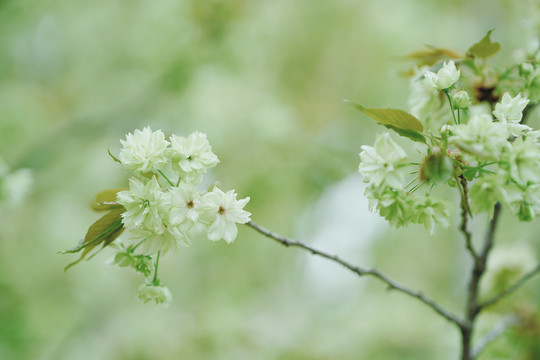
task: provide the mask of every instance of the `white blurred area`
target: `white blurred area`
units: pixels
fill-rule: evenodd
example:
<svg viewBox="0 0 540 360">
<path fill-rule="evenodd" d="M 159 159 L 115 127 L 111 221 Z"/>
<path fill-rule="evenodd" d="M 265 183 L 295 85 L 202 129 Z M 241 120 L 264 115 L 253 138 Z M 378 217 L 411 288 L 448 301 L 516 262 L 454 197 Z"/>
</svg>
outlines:
<svg viewBox="0 0 540 360">
<path fill-rule="evenodd" d="M 23 169 L 11 170 L 0 157 L 0 207 L 20 206 L 32 190 L 34 182 L 34 176 L 32 170 L 28 169 Z"/>
<path fill-rule="evenodd" d="M 385 221 L 377 214 L 369 210 L 368 199 L 364 196 L 365 186 L 359 174 L 354 174 L 326 189 L 322 194 L 314 206 L 306 210 L 299 223 L 298 230 L 299 240 L 317 249 L 332 255 L 337 255 L 349 263 L 363 267 L 371 267 L 370 251 L 371 245 L 387 228 Z M 306 253 L 302 259 L 303 273 L 302 285 L 305 292 L 323 302 L 338 302 L 362 289 L 365 281 L 343 267 L 329 260 Z"/>
</svg>

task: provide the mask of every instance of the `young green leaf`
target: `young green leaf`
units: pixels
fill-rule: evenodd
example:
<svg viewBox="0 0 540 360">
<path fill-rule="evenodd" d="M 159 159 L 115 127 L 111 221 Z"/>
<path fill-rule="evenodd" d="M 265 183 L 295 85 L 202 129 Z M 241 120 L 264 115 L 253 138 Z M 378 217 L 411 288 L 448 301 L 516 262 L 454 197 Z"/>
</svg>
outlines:
<svg viewBox="0 0 540 360">
<path fill-rule="evenodd" d="M 91 208 L 98 211 L 114 209 L 123 206 L 116 202 L 116 197 L 117 193 L 124 190 L 129 190 L 126 188 L 116 188 L 114 189 L 110 189 L 102 191 L 96 195 L 94 199 L 91 204 Z"/>
<path fill-rule="evenodd" d="M 124 231 L 121 214 L 127 210 L 123 207 L 119 207 L 111 210 L 111 211 L 99 219 L 90 226 L 86 235 L 82 243 L 75 247 L 69 250 L 60 252 L 64 254 L 69 253 L 75 253 L 83 250 L 79 259 L 76 261 L 67 265 L 64 270 L 66 271 L 71 267 L 83 260 L 89 252 L 97 246 L 101 244 L 105 247 L 117 238 Z"/>
<path fill-rule="evenodd" d="M 416 117 L 402 110 L 385 108 L 387 109 L 369 109 L 365 108 L 359 104 L 351 101 L 345 100 L 361 112 L 375 120 L 380 124 L 394 131 L 400 135 L 408 138 L 414 141 L 425 143 L 426 141 L 424 135 L 422 134 L 423 130 L 423 125 Z"/>
<path fill-rule="evenodd" d="M 494 29 L 490 29 L 487 33 L 481 40 L 469 48 L 468 53 L 469 56 L 481 58 L 487 58 L 497 53 L 500 49 L 500 43 L 491 41 L 490 36 Z"/>
</svg>

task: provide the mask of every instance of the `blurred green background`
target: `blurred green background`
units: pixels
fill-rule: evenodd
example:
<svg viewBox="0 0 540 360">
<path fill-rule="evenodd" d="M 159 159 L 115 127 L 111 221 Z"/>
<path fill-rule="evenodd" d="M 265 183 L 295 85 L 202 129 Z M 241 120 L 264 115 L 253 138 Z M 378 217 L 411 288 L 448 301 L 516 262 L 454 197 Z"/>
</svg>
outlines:
<svg viewBox="0 0 540 360">
<path fill-rule="evenodd" d="M 124 134 L 145 126 L 184 136 L 195 130 L 205 132 L 221 162 L 211 175 L 226 189 L 236 188 L 241 197 L 251 196 L 248 208 L 254 221 L 284 235 L 298 238 L 359 264 L 376 265 L 400 281 L 423 290 L 457 313 L 461 311 L 469 266 L 460 235 L 452 228 L 429 237 L 420 226 L 394 231 L 368 213 L 357 171 L 359 146 L 372 143 L 375 134 L 382 130 L 342 101 L 349 98 L 371 107 L 407 108 L 408 80 L 397 74 L 410 66 L 399 57 L 429 43 L 463 52 L 492 28 L 504 50 L 495 59 L 501 66 L 510 63 L 514 49 L 525 46 L 533 36 L 537 10 L 533 2 L 502 0 L 465 1 L 241 0 L 134 0 L 50 1 L 0 0 L 0 155 L 12 169 L 31 168 L 36 181 L 25 204 L 0 208 L 0 359 L 98 359 L 125 360 L 166 359 L 456 359 L 458 351 L 458 332 L 428 309 L 370 279 L 357 279 L 336 265 L 315 260 L 298 250 L 284 248 L 243 226 L 234 245 L 199 240 L 162 260 L 161 278 L 173 293 L 174 301 L 168 310 L 134 300 L 140 277 L 130 271 L 103 264 L 113 254 L 106 251 L 63 274 L 63 267 L 76 257 L 56 253 L 73 246 L 100 215 L 92 212 L 87 205 L 97 191 L 126 185 L 128 175 L 106 155 L 108 146 L 117 155 Z M 502 307 L 520 307 L 531 323 L 508 332 L 484 353 L 481 359 L 535 359 L 538 350 L 540 286 L 534 280 Z M 537 222 L 522 225 L 505 218 L 497 240 L 501 242 L 523 241 L 533 244 L 538 255 Z M 496 313 L 483 317 L 480 332 L 498 319 Z M 479 237 L 483 231 L 485 219 L 479 219 L 472 228 Z"/>
</svg>

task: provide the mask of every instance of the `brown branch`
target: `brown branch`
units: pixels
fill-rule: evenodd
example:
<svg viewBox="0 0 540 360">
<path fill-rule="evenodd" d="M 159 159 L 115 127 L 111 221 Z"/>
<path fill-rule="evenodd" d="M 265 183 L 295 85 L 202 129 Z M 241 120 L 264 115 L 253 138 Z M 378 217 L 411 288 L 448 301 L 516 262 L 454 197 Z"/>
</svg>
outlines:
<svg viewBox="0 0 540 360">
<path fill-rule="evenodd" d="M 473 258 L 475 262 L 478 261 L 479 257 L 472 243 L 472 235 L 468 229 L 468 218 L 470 211 L 468 200 L 468 193 L 467 180 L 463 175 L 459 175 L 459 180 L 461 200 L 461 220 L 460 231 L 464 234 L 466 242 L 466 246 L 469 252 Z"/>
<path fill-rule="evenodd" d="M 389 277 L 376 269 L 363 268 L 351 264 L 343 260 L 335 255 L 331 255 L 311 247 L 301 242 L 287 238 L 278 234 L 272 232 L 251 221 L 246 224 L 260 233 L 287 247 L 297 247 L 305 250 L 313 254 L 337 263 L 360 276 L 373 276 L 389 286 L 389 289 L 398 291 L 416 299 L 425 304 L 442 317 L 458 326 L 460 329 L 464 326 L 463 322 L 458 316 L 443 308 L 442 306 L 419 291 L 409 289 L 393 280 Z"/>
<path fill-rule="evenodd" d="M 494 240 L 494 235 L 496 228 L 501 209 L 501 203 L 496 203 L 494 207 L 493 217 L 492 218 L 489 225 L 488 230 L 485 237 L 484 245 L 481 252 L 480 256 L 485 265 L 490 251 L 493 246 Z"/>
<path fill-rule="evenodd" d="M 478 300 L 479 292 L 479 287 L 482 276 L 484 275 L 489 254 L 493 246 L 495 230 L 497 225 L 501 209 L 501 203 L 495 203 L 493 216 L 489 224 L 482 249 L 474 264 L 471 277 L 468 288 L 468 296 L 466 310 L 466 320 L 464 324 L 465 326 L 461 328 L 462 334 L 462 360 L 469 360 L 474 359 L 472 352 L 472 335 L 476 319 L 482 308 L 479 304 Z"/>
<path fill-rule="evenodd" d="M 500 293 L 487 300 L 480 305 L 480 308 L 485 308 L 493 305 L 505 297 L 511 294 L 517 290 L 522 286 L 529 280 L 540 273 L 540 263 L 537 266 L 527 273 L 519 280 L 515 284 L 504 290 Z"/>
</svg>

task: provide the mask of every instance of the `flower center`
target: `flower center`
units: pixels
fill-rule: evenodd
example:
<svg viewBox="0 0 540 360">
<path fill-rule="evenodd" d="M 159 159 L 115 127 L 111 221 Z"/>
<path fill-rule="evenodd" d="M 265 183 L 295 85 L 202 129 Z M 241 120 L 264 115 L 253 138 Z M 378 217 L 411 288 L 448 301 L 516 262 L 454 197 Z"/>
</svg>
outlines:
<svg viewBox="0 0 540 360">
<path fill-rule="evenodd" d="M 225 209 L 221 206 L 220 205 L 218 212 L 218 214 L 223 215 L 225 214 Z"/>
<path fill-rule="evenodd" d="M 187 208 L 190 209 L 194 207 L 194 205 L 193 200 L 189 200 L 186 204 Z"/>
</svg>

